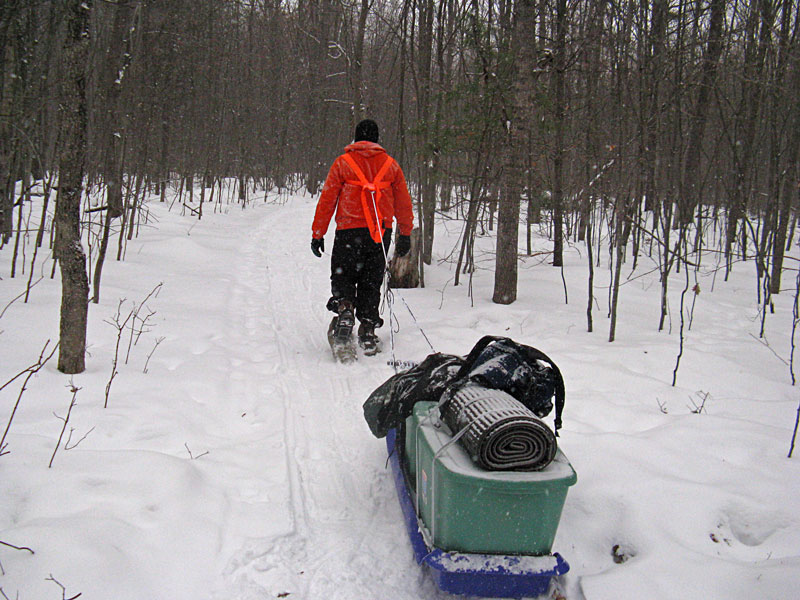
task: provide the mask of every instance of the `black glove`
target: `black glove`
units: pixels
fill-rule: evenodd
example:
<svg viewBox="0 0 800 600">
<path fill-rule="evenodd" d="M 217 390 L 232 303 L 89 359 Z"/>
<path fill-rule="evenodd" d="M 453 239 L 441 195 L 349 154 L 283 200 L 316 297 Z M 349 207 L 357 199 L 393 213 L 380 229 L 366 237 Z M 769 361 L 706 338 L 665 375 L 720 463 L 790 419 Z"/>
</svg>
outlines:
<svg viewBox="0 0 800 600">
<path fill-rule="evenodd" d="M 395 251 L 395 255 L 399 257 L 403 257 L 407 255 L 410 251 L 411 243 L 410 236 L 406 235 L 399 235 L 396 245 Z"/>
<path fill-rule="evenodd" d="M 324 238 L 312 238 L 311 243 L 311 249 L 314 255 L 318 257 L 321 257 L 324 250 Z"/>
</svg>

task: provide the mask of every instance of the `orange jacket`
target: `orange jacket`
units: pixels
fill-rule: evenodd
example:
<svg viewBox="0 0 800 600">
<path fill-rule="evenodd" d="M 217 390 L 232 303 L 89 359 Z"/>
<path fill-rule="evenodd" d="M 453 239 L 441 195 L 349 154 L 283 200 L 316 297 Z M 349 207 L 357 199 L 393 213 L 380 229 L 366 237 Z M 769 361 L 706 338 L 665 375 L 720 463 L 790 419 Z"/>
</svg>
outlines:
<svg viewBox="0 0 800 600">
<path fill-rule="evenodd" d="M 318 202 L 312 227 L 312 237 L 318 239 L 324 236 L 335 211 L 337 229 L 367 228 L 368 224 L 362 206 L 361 193 L 362 187 L 353 182 L 359 178 L 342 154 L 336 159 L 330 169 Z M 359 141 L 345 147 L 345 153 L 351 153 L 367 179 L 372 182 L 386 160 L 392 160 L 394 164 L 388 170 L 381 180 L 392 184 L 382 191 L 378 205 L 378 211 L 382 219 L 384 228 L 392 227 L 393 218 L 397 220 L 400 235 L 410 235 L 413 227 L 413 208 L 402 169 L 386 152 L 380 145 L 367 141 Z"/>
</svg>

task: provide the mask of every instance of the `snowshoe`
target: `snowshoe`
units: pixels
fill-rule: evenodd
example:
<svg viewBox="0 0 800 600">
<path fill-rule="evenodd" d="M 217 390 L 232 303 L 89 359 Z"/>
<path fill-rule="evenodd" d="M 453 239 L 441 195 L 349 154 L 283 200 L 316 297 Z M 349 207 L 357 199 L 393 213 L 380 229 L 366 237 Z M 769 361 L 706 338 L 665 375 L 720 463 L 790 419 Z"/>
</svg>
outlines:
<svg viewBox="0 0 800 600">
<path fill-rule="evenodd" d="M 328 330 L 328 338 L 334 359 L 338 362 L 345 363 L 350 363 L 357 359 L 356 347 L 352 337 L 352 332 L 355 322 L 353 311 L 347 307 L 343 307 L 339 315 L 333 318 Z"/>
<path fill-rule="evenodd" d="M 374 327 L 370 325 L 366 325 L 362 322 L 359 326 L 358 331 L 358 342 L 363 351 L 366 356 L 372 356 L 382 351 L 382 343 L 380 338 L 375 334 Z"/>
</svg>

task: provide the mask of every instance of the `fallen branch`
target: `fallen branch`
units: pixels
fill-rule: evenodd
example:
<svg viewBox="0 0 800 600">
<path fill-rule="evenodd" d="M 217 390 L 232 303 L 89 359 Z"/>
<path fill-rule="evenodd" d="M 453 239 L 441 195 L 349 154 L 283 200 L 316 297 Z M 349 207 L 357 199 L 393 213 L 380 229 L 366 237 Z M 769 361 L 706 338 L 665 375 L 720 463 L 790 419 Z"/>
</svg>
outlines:
<svg viewBox="0 0 800 600">
<path fill-rule="evenodd" d="M 766 338 L 760 338 L 755 336 L 751 333 L 749 333 L 750 337 L 751 337 L 769 350 L 779 360 L 785 365 L 789 366 L 789 362 L 780 356 L 770 345 Z"/>
<path fill-rule="evenodd" d="M 671 254 L 671 261 L 677 259 L 681 262 L 692 267 L 699 268 L 700 265 L 688 260 L 688 257 L 680 257 L 680 249 L 676 247 L 675 249 L 671 250 L 669 248 L 659 237 L 648 230 L 645 225 L 643 225 L 635 219 L 628 217 L 630 223 L 643 233 L 648 236 L 664 249 L 667 253 Z"/>
<path fill-rule="evenodd" d="M 705 404 L 710 395 L 710 392 L 705 392 L 699 391 L 695 393 L 703 399 L 699 407 L 690 396 L 690 400 L 695 408 L 690 409 L 692 413 L 697 414 L 702 414 L 703 410 L 704 410 Z"/>
<path fill-rule="evenodd" d="M 49 578 L 45 578 L 45 581 L 52 581 L 60 587 L 62 591 L 62 600 L 75 600 L 80 597 L 83 593 L 78 593 L 78 594 L 69 598 L 66 598 L 66 588 L 50 574 Z"/>
<path fill-rule="evenodd" d="M 26 551 L 33 555 L 36 553 L 30 548 L 22 546 L 22 547 L 11 544 L 0 540 L 0 545 L 17 550 L 22 551 Z M 5 575 L 5 571 L 3 567 L 2 562 L 0 562 L 0 575 Z M 0 594 L 7 600 L 9 600 L 5 593 L 3 591 L 0 587 Z M 17 592 L 17 599 L 19 595 Z"/>
<path fill-rule="evenodd" d="M 0 586 L 0 594 L 4 599 L 5 600 L 11 600 L 5 593 L 3 589 Z M 0 574 L 4 575 L 5 573 L 3 569 L 2 571 L 2 566 L 0 563 Z M 17 600 L 19 600 L 19 592 L 17 592 L 16 599 Z"/>
<path fill-rule="evenodd" d="M 196 215 L 200 212 L 199 209 L 194 208 L 184 202 L 183 205 L 183 207 L 187 209 Z"/>
<path fill-rule="evenodd" d="M 17 546 L 0 540 L 0 545 L 21 551 L 26 551 L 30 553 L 31 555 L 35 555 L 35 553 L 31 548 L 23 546 Z"/>
<path fill-rule="evenodd" d="M 184 445 L 188 452 L 191 460 L 194 460 L 206 455 L 209 454 L 209 451 L 206 451 L 199 455 L 195 456 L 194 456 L 189 448 L 187 443 L 184 444 Z"/>
</svg>

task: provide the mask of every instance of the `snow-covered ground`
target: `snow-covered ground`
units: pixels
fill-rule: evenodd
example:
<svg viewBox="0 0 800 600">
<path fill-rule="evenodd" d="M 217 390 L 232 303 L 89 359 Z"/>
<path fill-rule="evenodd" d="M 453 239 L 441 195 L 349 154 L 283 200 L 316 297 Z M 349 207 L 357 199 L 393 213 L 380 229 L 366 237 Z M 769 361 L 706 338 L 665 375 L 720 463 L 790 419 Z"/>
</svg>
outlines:
<svg viewBox="0 0 800 600">
<path fill-rule="evenodd" d="M 329 255 L 315 259 L 308 246 L 315 199 L 298 195 L 261 198 L 245 210 L 233 204 L 198 221 L 151 199 L 148 222 L 128 245 L 125 262 L 106 261 L 100 304 L 90 306 L 87 372 L 70 378 L 55 370 L 56 356 L 28 383 L 6 440 L 8 453 L 0 458 L 0 541 L 34 550 L 35 554 L 0 545 L 0 588 L 9 599 L 42 600 L 80 596 L 88 600 L 448 599 L 414 563 L 387 466 L 383 441 L 371 437 L 360 407 L 371 391 L 391 375 L 388 331 L 380 330 L 388 352 L 345 367 L 332 362 L 326 340 Z M 554 547 L 572 566 L 560 585 L 568 599 L 786 599 L 796 597 L 800 571 L 800 457 L 786 458 L 799 397 L 783 361 L 789 356 L 792 293 L 779 295 L 765 325 L 769 348 L 760 342 L 753 264 L 739 264 L 727 283 L 708 266 L 699 274 L 700 289 L 675 388 L 670 385 L 678 347 L 678 305 L 684 274 L 674 274 L 670 299 L 672 332 L 657 332 L 659 282 L 647 257 L 621 291 L 616 342 L 607 343 L 607 255 L 596 275 L 595 333 L 586 333 L 587 265 L 583 245 L 568 249 L 564 273 L 570 302 L 566 305 L 561 274 L 538 257 L 522 260 L 518 300 L 508 307 L 492 304 L 492 238 L 481 238 L 471 301 L 466 286 L 454 287 L 451 254 L 461 227 L 457 221 L 440 222 L 433 266 L 426 270 L 427 288 L 395 291 L 396 359 L 418 361 L 432 351 L 420 328 L 438 352 L 464 354 L 485 334 L 505 335 L 543 350 L 559 364 L 567 383 L 567 401 L 560 444 L 579 476 L 569 492 Z M 40 257 L 30 301 L 8 303 L 24 290 L 27 274 L 9 278 L 12 247 L 4 248 L 0 260 L 0 385 L 36 361 L 46 341 L 58 338 L 60 283 Z M 138 312 L 148 325 L 128 354 L 129 331 L 121 339 L 119 371 L 103 408 L 117 337 L 115 314 L 125 316 L 161 283 L 161 287 Z M 4 430 L 21 388 L 22 378 L 0 391 L 0 428 Z M 49 466 L 72 395 L 71 385 L 79 388 L 66 433 L 74 429 L 69 451 L 62 446 Z"/>
</svg>

